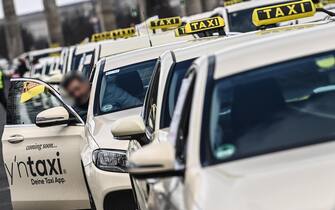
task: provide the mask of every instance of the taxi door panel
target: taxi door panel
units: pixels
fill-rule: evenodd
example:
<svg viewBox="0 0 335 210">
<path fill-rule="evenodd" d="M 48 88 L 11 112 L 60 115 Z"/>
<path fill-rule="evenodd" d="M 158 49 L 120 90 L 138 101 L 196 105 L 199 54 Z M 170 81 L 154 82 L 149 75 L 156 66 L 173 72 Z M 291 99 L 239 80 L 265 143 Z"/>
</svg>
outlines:
<svg viewBox="0 0 335 210">
<path fill-rule="evenodd" d="M 11 83 L 11 87 L 9 95 L 8 117 L 7 124 L 5 127 L 2 139 L 4 164 L 10 188 L 12 201 L 14 210 L 19 209 L 41 209 L 45 210 L 50 209 L 81 209 L 90 208 L 88 194 L 80 158 L 80 151 L 83 144 L 84 127 L 82 124 L 71 126 L 56 126 L 43 128 L 37 127 L 34 123 L 35 118 L 38 113 L 46 109 L 61 105 L 46 84 L 44 92 L 34 96 L 27 101 L 23 102 L 19 92 L 22 85 L 28 81 L 16 81 Z"/>
</svg>

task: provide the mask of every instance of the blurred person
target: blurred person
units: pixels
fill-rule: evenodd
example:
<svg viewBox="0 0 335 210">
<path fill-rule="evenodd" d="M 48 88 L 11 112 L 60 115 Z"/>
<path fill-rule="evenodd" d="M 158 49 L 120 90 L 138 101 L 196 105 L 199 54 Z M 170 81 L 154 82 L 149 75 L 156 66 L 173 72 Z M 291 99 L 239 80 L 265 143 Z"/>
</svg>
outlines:
<svg viewBox="0 0 335 210">
<path fill-rule="evenodd" d="M 66 76 L 65 76 L 64 80 L 61 85 L 62 87 L 67 93 L 74 101 L 74 105 L 73 107 L 77 113 L 81 116 L 84 121 L 86 121 L 89 100 L 91 87 L 89 81 L 79 73 L 72 73 Z"/>
<path fill-rule="evenodd" d="M 16 74 L 21 78 L 23 77 L 25 73 L 29 72 L 29 70 L 25 61 L 23 58 L 19 58 L 19 64 L 16 70 L 15 69 L 15 74 Z"/>
</svg>

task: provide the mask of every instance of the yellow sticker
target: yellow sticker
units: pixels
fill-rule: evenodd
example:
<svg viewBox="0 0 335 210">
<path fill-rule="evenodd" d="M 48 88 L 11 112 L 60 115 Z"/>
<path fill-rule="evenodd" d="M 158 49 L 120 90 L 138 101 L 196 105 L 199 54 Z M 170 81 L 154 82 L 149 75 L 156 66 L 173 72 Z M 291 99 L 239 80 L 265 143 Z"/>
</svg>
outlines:
<svg viewBox="0 0 335 210">
<path fill-rule="evenodd" d="M 0 90 L 4 88 L 3 79 L 3 73 L 0 69 Z"/>
<path fill-rule="evenodd" d="M 335 57 L 331 55 L 332 56 L 329 56 L 317 59 L 316 62 L 317 66 L 323 69 L 329 69 L 335 67 Z"/>
<path fill-rule="evenodd" d="M 25 81 L 23 89 L 23 93 L 21 95 L 20 99 L 20 103 L 24 103 L 35 97 L 39 95 L 45 91 L 45 86 L 36 83 L 26 82 Z"/>
<path fill-rule="evenodd" d="M 293 20 L 308 17 L 314 16 L 315 12 L 316 14 L 316 9 L 314 4 L 312 0 L 299 0 L 301 1 L 290 2 L 292 3 L 281 4 L 260 8 L 255 9 L 253 12 L 252 16 L 252 20 L 255 26 L 262 26 L 274 24 L 281 22 Z"/>
<path fill-rule="evenodd" d="M 169 29 L 176 28 L 180 26 L 181 26 L 182 22 L 181 17 L 177 16 L 175 17 L 167 18 L 163 18 L 151 21 L 149 26 L 151 30 L 162 29 Z"/>
<path fill-rule="evenodd" d="M 213 29 L 222 28 L 225 26 L 225 23 L 223 18 L 219 16 L 215 17 L 199 20 L 188 23 L 185 26 L 185 31 L 187 34 L 198 33 L 196 32 L 201 32 Z"/>
<path fill-rule="evenodd" d="M 187 35 L 185 31 L 185 26 L 182 26 L 176 29 L 175 30 L 175 36 L 178 37 L 182 36 Z"/>
</svg>

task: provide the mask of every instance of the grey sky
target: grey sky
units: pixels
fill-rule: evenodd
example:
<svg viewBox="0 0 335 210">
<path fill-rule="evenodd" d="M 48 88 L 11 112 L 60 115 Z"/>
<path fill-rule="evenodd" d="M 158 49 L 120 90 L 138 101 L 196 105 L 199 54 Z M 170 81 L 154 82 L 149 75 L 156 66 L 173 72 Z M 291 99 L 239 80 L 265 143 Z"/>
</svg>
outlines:
<svg viewBox="0 0 335 210">
<path fill-rule="evenodd" d="M 15 4 L 16 12 L 19 16 L 20 15 L 43 10 L 42 0 L 14 0 Z M 56 1 L 59 6 L 73 3 L 77 2 L 88 1 L 86 0 L 56 0 Z M 0 18 L 3 18 L 3 13 L 2 0 L 0 0 Z"/>
</svg>

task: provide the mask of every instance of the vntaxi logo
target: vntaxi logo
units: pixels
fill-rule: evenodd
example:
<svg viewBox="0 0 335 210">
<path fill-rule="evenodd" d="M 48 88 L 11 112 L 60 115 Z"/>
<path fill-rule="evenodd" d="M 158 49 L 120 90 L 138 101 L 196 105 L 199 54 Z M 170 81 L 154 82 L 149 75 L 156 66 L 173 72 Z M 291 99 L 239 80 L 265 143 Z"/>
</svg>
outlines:
<svg viewBox="0 0 335 210">
<path fill-rule="evenodd" d="M 223 18 L 219 16 L 215 17 L 199 20 L 188 23 L 185 26 L 185 32 L 188 34 L 190 34 L 204 31 L 212 29 L 216 29 L 221 28 L 225 26 L 225 23 Z"/>
<path fill-rule="evenodd" d="M 312 0 L 300 0 L 302 1 L 298 1 L 284 4 L 280 4 L 272 6 L 261 8 L 255 9 L 253 12 L 252 18 L 254 25 L 258 26 L 262 26 L 274 24 L 281 22 L 293 20 L 312 16 L 316 13 L 316 9 L 314 4 Z"/>
<path fill-rule="evenodd" d="M 15 155 L 13 160 L 8 166 L 5 162 L 5 168 L 9 178 L 12 186 L 15 178 L 31 178 L 31 184 L 34 185 L 45 184 L 49 184 L 56 183 L 61 184 L 65 183 L 65 178 L 60 177 L 67 172 L 62 168 L 62 166 L 59 152 L 56 152 L 56 157 L 51 159 L 35 160 L 34 161 L 32 157 L 28 156 L 26 161 L 19 161 Z"/>
<path fill-rule="evenodd" d="M 167 18 L 163 18 L 151 21 L 150 24 L 150 28 L 151 30 L 162 29 L 168 29 L 175 28 L 181 26 L 182 22 L 181 17 L 177 16 L 175 17 Z"/>
</svg>

